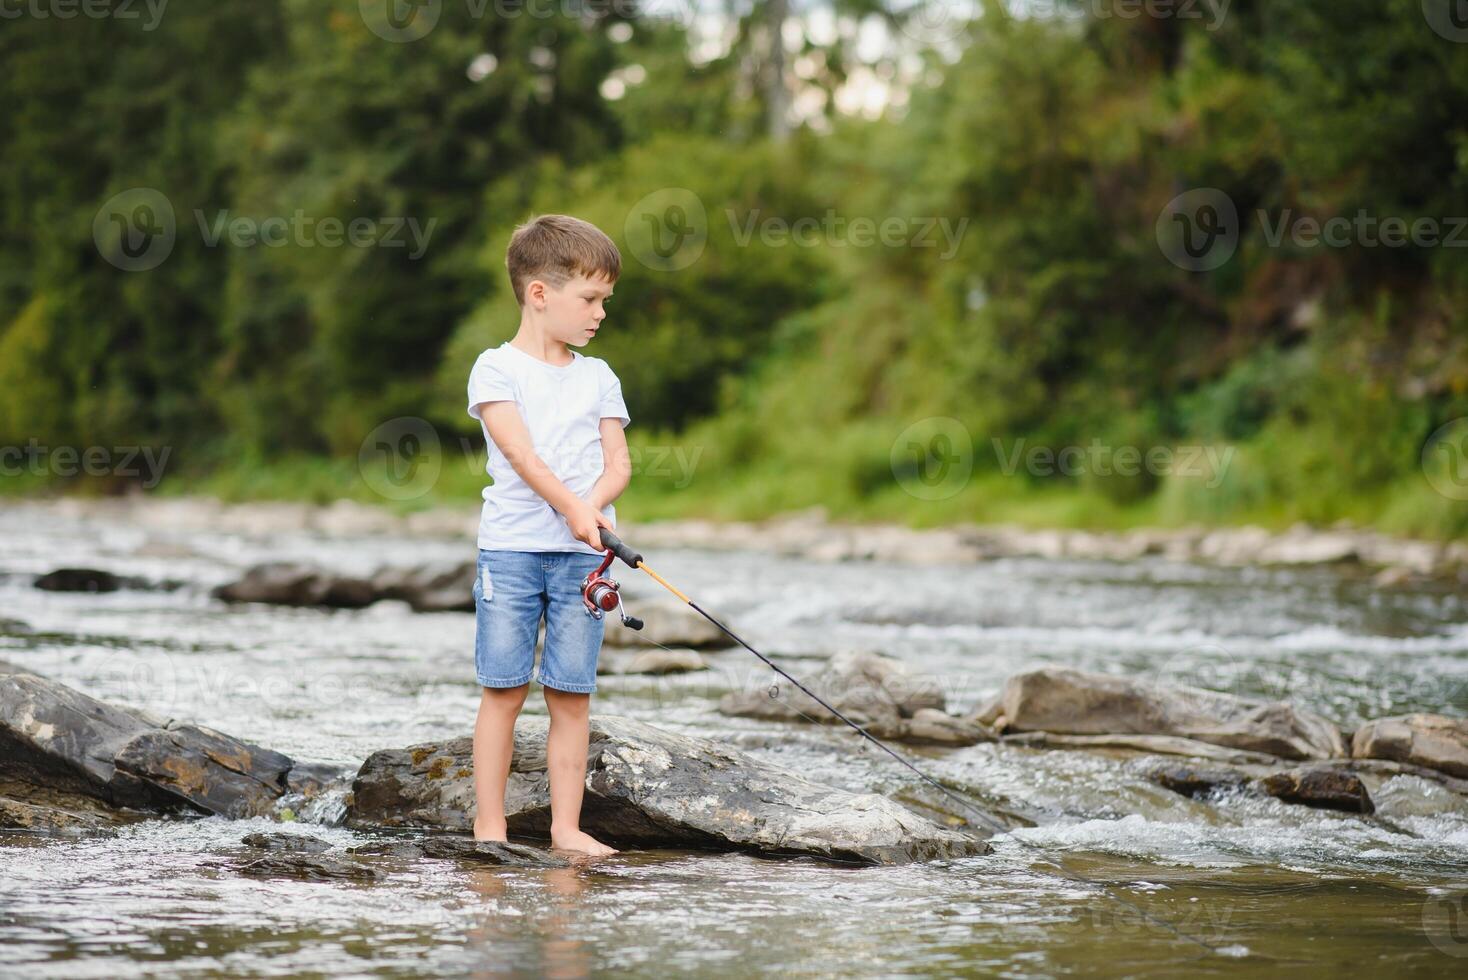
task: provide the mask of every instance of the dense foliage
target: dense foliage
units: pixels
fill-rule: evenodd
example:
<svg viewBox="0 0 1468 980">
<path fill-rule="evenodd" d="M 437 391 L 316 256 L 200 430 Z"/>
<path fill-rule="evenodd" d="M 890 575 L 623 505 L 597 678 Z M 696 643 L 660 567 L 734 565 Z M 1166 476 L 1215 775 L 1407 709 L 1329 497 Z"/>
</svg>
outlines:
<svg viewBox="0 0 1468 980">
<path fill-rule="evenodd" d="M 347 473 L 365 434 L 391 416 L 422 416 L 448 437 L 477 435 L 460 402 L 474 354 L 513 335 L 519 317 L 502 268 L 508 233 L 531 213 L 560 210 L 593 220 L 621 245 L 626 266 L 595 348 L 622 376 L 638 447 L 697 454 L 696 472 L 640 472 L 632 496 L 642 513 L 750 516 L 818 503 L 838 513 L 926 521 L 1009 519 L 1078 523 L 1346 519 L 1443 537 L 1468 531 L 1464 502 L 1435 488 L 1464 452 L 1460 437 L 1434 447 L 1432 433 L 1468 412 L 1468 47 L 1419 0 L 1241 0 L 1162 5 L 1172 16 L 1125 15 L 1139 4 L 981 2 L 955 60 L 857 56 L 849 38 L 806 43 L 786 63 L 793 94 L 820 90 L 826 102 L 785 140 L 766 138 L 756 17 L 745 17 L 727 54 L 703 61 L 678 26 L 618 4 L 559 5 L 556 17 L 494 17 L 473 4 L 443 3 L 437 27 L 410 43 L 383 41 L 353 0 L 258 0 L 168 8 L 154 29 L 118 19 L 17 18 L 0 30 L 0 140 L 0 445 L 166 443 L 176 448 L 175 485 L 355 494 L 348 478 L 266 485 L 235 478 L 309 458 L 316 472 Z M 177 242 L 158 267 L 133 272 L 112 262 L 129 226 L 98 211 L 130 187 L 159 191 L 173 208 Z M 1067 472 L 1013 461 L 1067 448 L 1211 447 L 1214 470 L 1084 466 Z M 828 96 L 858 75 L 913 85 L 880 119 L 842 115 Z M 399 230 L 404 246 L 324 244 L 322 220 L 414 220 Z M 1237 214 L 1223 252 L 1189 253 L 1205 199 Z M 298 214 L 316 228 L 273 246 L 230 237 L 231 220 L 259 229 Z M 692 223 L 697 252 L 669 259 L 648 237 L 669 214 Z M 936 455 L 957 453 L 973 473 L 948 493 L 924 491 Z M 456 467 L 434 500 L 472 493 L 473 466 Z M 1410 231 L 1400 244 L 1385 243 L 1390 222 Z M 862 237 L 861 221 L 892 233 Z"/>
</svg>

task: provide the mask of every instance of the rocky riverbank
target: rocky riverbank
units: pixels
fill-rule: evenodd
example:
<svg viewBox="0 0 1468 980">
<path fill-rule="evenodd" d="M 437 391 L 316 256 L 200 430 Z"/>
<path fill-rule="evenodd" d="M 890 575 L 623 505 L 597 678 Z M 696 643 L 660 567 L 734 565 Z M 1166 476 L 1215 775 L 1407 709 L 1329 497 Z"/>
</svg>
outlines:
<svg viewBox="0 0 1468 980">
<path fill-rule="evenodd" d="M 1110 532 L 967 524 L 921 531 L 894 525 L 859 525 L 831 522 L 820 508 L 756 522 L 667 521 L 643 524 L 623 522 L 618 533 L 641 549 L 684 548 L 761 551 L 816 560 L 846 561 L 883 560 L 909 563 L 970 562 L 1016 557 L 1128 560 L 1147 556 L 1228 565 L 1356 565 L 1373 573 L 1381 586 L 1397 586 L 1434 578 L 1459 582 L 1468 571 L 1468 541 L 1441 542 L 1405 539 L 1347 526 L 1316 528 L 1301 524 L 1277 533 L 1254 525 L 1232 528 L 1147 528 Z M 250 535 L 305 531 L 330 537 L 385 535 L 473 540 L 478 518 L 477 506 L 435 508 L 404 516 L 344 499 L 328 505 L 282 502 L 227 504 L 211 498 L 138 497 L 95 500 L 64 499 L 10 504 L 82 519 L 128 523 L 142 528 L 219 531 Z"/>
<path fill-rule="evenodd" d="M 1373 720 L 1349 734 L 1318 714 L 1281 702 L 1263 703 L 1210 691 L 1063 669 L 1044 669 L 1011 676 L 995 701 L 966 717 L 950 715 L 942 695 L 917 681 L 895 661 L 869 654 L 839 655 L 811 688 L 880 736 L 951 747 L 990 741 L 1024 747 L 1131 754 L 1145 779 L 1179 794 L 1227 806 L 1228 793 L 1256 793 L 1288 803 L 1371 816 L 1373 789 L 1394 776 L 1411 775 L 1458 796 L 1468 795 L 1468 720 L 1421 714 Z M 473 828 L 472 744 L 468 736 L 375 752 L 355 771 L 304 763 L 187 720 L 165 719 L 95 699 L 10 663 L 0 662 L 0 826 L 50 833 L 84 833 L 151 816 L 284 816 L 333 791 L 344 794 L 339 816 L 350 829 L 464 835 Z M 984 854 L 989 828 L 1013 822 L 1003 815 L 944 814 L 947 827 L 881 795 L 844 792 L 711 740 L 668 732 L 630 719 L 597 715 L 592 722 L 582 826 L 615 846 L 726 850 L 871 863 L 891 863 Z M 550 821 L 544 718 L 526 717 L 518 727 L 506 808 L 512 834 L 546 838 Z M 790 721 L 834 721 L 810 700 L 811 714 L 772 696 L 777 708 L 756 710 L 738 694 L 719 704 L 726 714 Z M 255 859 L 252 872 L 357 876 L 356 865 Z M 494 863 L 524 863 L 526 854 L 477 852 L 460 857 Z M 421 854 L 453 846 L 419 842 L 402 845 Z"/>
</svg>

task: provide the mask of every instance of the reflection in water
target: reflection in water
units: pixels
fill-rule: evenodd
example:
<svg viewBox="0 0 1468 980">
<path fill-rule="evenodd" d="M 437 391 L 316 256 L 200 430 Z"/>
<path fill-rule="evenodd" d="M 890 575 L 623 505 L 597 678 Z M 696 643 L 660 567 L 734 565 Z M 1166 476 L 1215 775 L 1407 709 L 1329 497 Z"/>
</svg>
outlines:
<svg viewBox="0 0 1468 980">
<path fill-rule="evenodd" d="M 465 932 L 469 955 L 474 958 L 473 975 L 480 976 L 523 974 L 567 980 L 591 975 L 593 957 L 585 942 L 580 913 L 582 897 L 586 890 L 585 868 L 574 865 L 566 868 L 538 869 L 479 869 L 469 872 L 469 890 L 483 900 L 479 920 Z"/>
</svg>

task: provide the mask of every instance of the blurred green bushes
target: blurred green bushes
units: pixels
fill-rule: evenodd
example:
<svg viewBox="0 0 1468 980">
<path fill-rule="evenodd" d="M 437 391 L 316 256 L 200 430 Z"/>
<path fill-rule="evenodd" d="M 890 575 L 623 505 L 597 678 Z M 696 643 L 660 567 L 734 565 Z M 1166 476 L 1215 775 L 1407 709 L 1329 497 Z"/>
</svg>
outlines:
<svg viewBox="0 0 1468 980">
<path fill-rule="evenodd" d="M 1454 247 L 1309 246 L 1268 240 L 1278 217 L 1468 217 L 1468 48 L 1435 34 L 1416 0 L 1235 0 L 1220 23 L 1117 17 L 1016 18 L 995 3 L 971 26 L 963 56 L 883 120 L 829 116 L 831 132 L 803 128 L 778 146 L 759 138 L 760 102 L 736 54 L 694 64 L 681 31 L 644 21 L 475 18 L 449 3 L 437 30 L 414 44 L 386 44 L 366 30 L 354 0 L 275 0 L 174 12 L 148 36 L 99 23 L 14 21 L 0 37 L 6 167 L 0 177 L 0 441 L 165 441 L 179 448 L 166 492 L 374 498 L 354 468 L 361 439 L 387 417 L 423 416 L 454 452 L 480 438 L 462 406 L 465 376 L 477 352 L 511 338 L 519 321 L 502 262 L 511 229 L 536 212 L 567 211 L 597 223 L 623 248 L 624 274 L 590 353 L 606 358 L 622 378 L 643 467 L 624 501 L 628 515 L 748 518 L 820 504 L 839 516 L 930 524 L 967 520 L 1119 527 L 1135 523 L 1349 521 L 1442 538 L 1468 533 L 1468 507 L 1433 490 L 1419 464 L 1425 441 L 1443 423 L 1468 414 L 1467 265 Z M 435 223 L 428 249 L 206 246 L 194 210 L 243 216 L 411 216 Z M 90 238 L 97 209 L 117 191 L 140 186 L 163 190 L 178 213 L 178 245 L 159 269 L 129 274 L 104 262 Z M 1214 271 L 1191 272 L 1167 260 L 1157 238 L 1158 215 L 1179 194 L 1199 187 L 1221 190 L 1241 215 L 1236 255 Z M 638 257 L 639 202 L 674 188 L 704 213 L 699 258 L 668 272 Z M 1198 447 L 1203 471 L 1058 471 L 1007 460 L 1086 447 Z M 956 419 L 970 476 L 946 496 L 910 492 L 926 461 L 903 458 L 899 437 L 926 418 Z M 400 506 L 472 499 L 481 479 L 473 459 L 447 461 L 433 493 Z M 758 229 L 836 215 L 848 228 L 801 245 Z M 858 244 L 849 222 L 897 219 L 908 237 L 895 244 Z M 641 69 L 620 100 L 601 95 L 603 79 Z"/>
</svg>

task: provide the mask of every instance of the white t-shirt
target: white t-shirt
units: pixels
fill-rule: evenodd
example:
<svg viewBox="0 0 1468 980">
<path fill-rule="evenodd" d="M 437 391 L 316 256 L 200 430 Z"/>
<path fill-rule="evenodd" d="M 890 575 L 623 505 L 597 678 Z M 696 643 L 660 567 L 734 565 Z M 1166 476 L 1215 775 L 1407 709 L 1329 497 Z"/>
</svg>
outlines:
<svg viewBox="0 0 1468 980">
<path fill-rule="evenodd" d="M 521 479 L 491 438 L 478 412 L 482 403 L 505 400 L 517 403 L 537 454 L 572 492 L 584 499 L 605 469 L 598 422 L 602 418 L 619 418 L 624 427 L 630 422 L 618 378 L 603 360 L 572 351 L 573 361 L 564 367 L 549 364 L 507 343 L 480 353 L 468 378 L 468 414 L 480 421 L 488 450 L 486 471 L 494 483 L 484 489 L 477 547 L 488 550 L 600 553 L 572 535 L 566 519 Z M 602 511 L 615 527 L 615 509 L 609 504 Z"/>
</svg>

